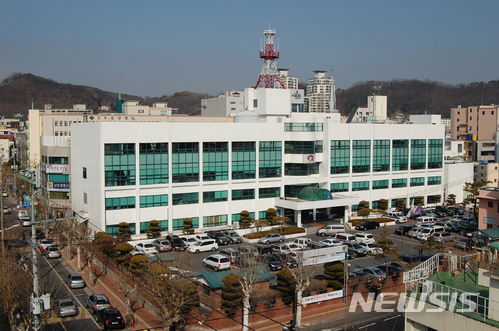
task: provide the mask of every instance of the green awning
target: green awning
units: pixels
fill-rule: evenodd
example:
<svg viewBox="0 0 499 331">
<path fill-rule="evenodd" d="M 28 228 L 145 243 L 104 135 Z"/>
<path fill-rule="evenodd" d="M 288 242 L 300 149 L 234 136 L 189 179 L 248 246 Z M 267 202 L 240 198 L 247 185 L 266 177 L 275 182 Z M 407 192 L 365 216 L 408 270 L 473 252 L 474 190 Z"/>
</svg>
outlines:
<svg viewBox="0 0 499 331">
<path fill-rule="evenodd" d="M 499 228 L 492 228 L 488 229 L 480 230 L 478 231 L 488 236 L 491 240 L 495 240 L 499 239 Z"/>
<path fill-rule="evenodd" d="M 490 244 L 490 247 L 494 249 L 499 249 L 499 242 L 494 242 Z"/>
<path fill-rule="evenodd" d="M 331 192 L 325 189 L 322 189 L 314 187 L 305 187 L 298 193 L 298 198 L 302 200 L 313 201 L 331 200 L 332 196 Z"/>
</svg>

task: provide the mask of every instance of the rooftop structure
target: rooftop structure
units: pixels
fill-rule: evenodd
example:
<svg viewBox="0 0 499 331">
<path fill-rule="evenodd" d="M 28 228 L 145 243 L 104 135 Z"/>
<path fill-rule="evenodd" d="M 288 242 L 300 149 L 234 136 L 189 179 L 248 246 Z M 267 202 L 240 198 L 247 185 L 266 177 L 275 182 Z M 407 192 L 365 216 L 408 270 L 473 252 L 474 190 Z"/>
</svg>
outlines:
<svg viewBox="0 0 499 331">
<path fill-rule="evenodd" d="M 254 88 L 264 87 L 267 88 L 285 88 L 277 69 L 277 60 L 279 57 L 279 51 L 276 50 L 274 46 L 274 40 L 275 30 L 264 30 L 265 40 L 265 48 L 260 50 L 260 57 L 263 61 L 262 69 Z"/>
</svg>

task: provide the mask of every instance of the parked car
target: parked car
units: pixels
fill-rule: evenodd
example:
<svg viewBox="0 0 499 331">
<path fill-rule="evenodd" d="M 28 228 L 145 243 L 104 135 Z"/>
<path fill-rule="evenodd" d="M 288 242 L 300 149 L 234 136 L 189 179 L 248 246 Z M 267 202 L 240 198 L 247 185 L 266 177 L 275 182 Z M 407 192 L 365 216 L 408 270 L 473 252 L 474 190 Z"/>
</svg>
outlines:
<svg viewBox="0 0 499 331">
<path fill-rule="evenodd" d="M 188 251 L 191 253 L 198 253 L 206 251 L 215 251 L 218 249 L 218 245 L 216 241 L 214 239 L 211 239 L 207 240 L 199 241 L 193 245 L 188 247 Z"/>
<path fill-rule="evenodd" d="M 355 227 L 356 230 L 366 231 L 367 230 L 375 229 L 379 229 L 380 225 L 378 222 L 374 221 L 364 221 Z"/>
<path fill-rule="evenodd" d="M 460 249 L 465 250 L 469 242 L 471 242 L 471 239 L 466 237 L 459 240 L 456 245 L 456 248 Z"/>
<path fill-rule="evenodd" d="M 289 254 L 278 253 L 274 253 L 273 256 L 274 256 L 278 259 L 286 266 L 290 268 L 294 268 L 298 266 L 298 262 L 297 261 L 294 257 Z"/>
<path fill-rule="evenodd" d="M 68 274 L 66 277 L 66 281 L 69 287 L 72 288 L 83 288 L 87 285 L 86 284 L 83 278 L 80 274 Z"/>
<path fill-rule="evenodd" d="M 339 246 L 343 245 L 343 242 L 339 240 L 335 239 L 327 238 L 329 239 L 322 240 L 321 242 L 329 246 L 330 247 L 335 246 Z"/>
<path fill-rule="evenodd" d="M 156 248 L 158 252 L 168 252 L 172 250 L 173 248 L 171 242 L 166 239 L 156 239 L 152 241 L 152 243 Z"/>
<path fill-rule="evenodd" d="M 96 321 L 102 325 L 103 330 L 120 330 L 125 329 L 126 325 L 125 319 L 123 317 L 121 313 L 118 309 L 114 308 L 105 308 L 97 311 Z"/>
<path fill-rule="evenodd" d="M 403 261 L 409 263 L 423 262 L 427 260 L 432 257 L 429 255 L 402 255 L 400 256 L 402 260 Z"/>
<path fill-rule="evenodd" d="M 105 294 L 93 294 L 86 298 L 86 307 L 90 308 L 91 309 L 93 314 L 94 314 L 98 311 L 105 308 L 112 308 L 112 306 L 109 300 Z"/>
<path fill-rule="evenodd" d="M 310 241 L 307 245 L 308 248 L 313 249 L 317 249 L 326 248 L 330 246 L 326 244 L 318 241 Z"/>
<path fill-rule="evenodd" d="M 364 247 L 359 244 L 360 243 L 345 242 L 344 245 L 351 249 L 355 252 L 356 256 L 366 256 L 368 252 L 368 250 Z"/>
<path fill-rule="evenodd" d="M 455 222 L 450 222 L 446 224 L 449 232 L 457 233 L 461 233 L 462 231 L 462 227 L 459 223 Z"/>
<path fill-rule="evenodd" d="M 284 242 L 285 238 L 281 235 L 277 233 L 270 233 L 266 235 L 266 236 L 259 239 L 258 242 L 262 244 L 266 244 L 280 242 Z"/>
<path fill-rule="evenodd" d="M 399 277 L 402 270 L 401 268 L 393 265 L 387 264 L 389 265 L 379 265 L 375 267 L 381 270 L 387 274 L 388 276 Z"/>
<path fill-rule="evenodd" d="M 225 255 L 221 254 L 213 254 L 203 259 L 203 265 L 212 268 L 216 271 L 219 271 L 231 269 L 231 263 L 230 258 Z"/>
<path fill-rule="evenodd" d="M 394 232 L 394 234 L 401 235 L 407 235 L 407 234 L 411 229 L 412 231 L 413 226 L 409 225 L 402 225 L 404 226 L 399 226 Z"/>
<path fill-rule="evenodd" d="M 195 243 L 199 241 L 195 235 L 184 235 L 186 236 L 181 236 L 180 238 L 185 244 L 188 247 L 195 244 Z"/>
<path fill-rule="evenodd" d="M 232 230 L 222 230 L 222 232 L 226 235 L 229 240 L 231 244 L 239 244 L 243 242 L 243 239 L 236 231 Z"/>
<path fill-rule="evenodd" d="M 181 238 L 177 236 L 175 237 L 170 238 L 172 239 L 168 239 L 172 245 L 173 249 L 177 251 L 182 251 L 186 250 L 187 246 Z"/>
<path fill-rule="evenodd" d="M 435 241 L 438 242 L 442 242 L 442 243 L 455 241 L 456 240 L 456 236 L 454 234 L 447 232 L 441 232 L 443 233 L 438 233 L 434 235 L 433 236 Z"/>
<path fill-rule="evenodd" d="M 215 232 L 210 235 L 209 235 L 211 239 L 215 239 L 218 245 L 227 245 L 231 242 L 229 240 L 223 233 L 219 232 Z"/>
<path fill-rule="evenodd" d="M 381 282 L 383 282 L 384 281 L 386 277 L 386 273 L 380 269 L 375 267 L 370 267 L 372 268 L 360 268 L 353 270 L 353 273 L 358 276 L 364 276 L 372 279 L 376 279 Z"/>
<path fill-rule="evenodd" d="M 3 213 L 6 214 L 12 214 L 12 210 L 7 206 L 3 206 Z"/>
<path fill-rule="evenodd" d="M 45 251 L 44 251 L 47 256 L 47 258 L 60 258 L 61 256 L 61 254 L 59 250 L 59 247 L 55 246 L 50 246 L 46 248 Z"/>
<path fill-rule="evenodd" d="M 346 233 L 338 233 L 334 235 L 329 237 L 330 238 L 339 240 L 345 242 L 356 242 L 356 238 L 355 235 L 350 234 Z"/>
<path fill-rule="evenodd" d="M 3 190 L 2 195 L 4 197 L 8 197 L 9 195 L 7 191 L 5 190 Z"/>
<path fill-rule="evenodd" d="M 62 299 L 58 300 L 57 307 L 57 314 L 59 317 L 76 316 L 78 315 L 78 309 L 75 303 L 69 298 L 65 299 Z"/>
<path fill-rule="evenodd" d="M 241 255 L 249 257 L 255 257 L 259 255 L 259 253 L 256 247 L 252 246 L 239 246 L 237 248 L 241 254 Z"/>
<path fill-rule="evenodd" d="M 292 242 L 300 247 L 300 249 L 305 249 L 303 248 L 307 247 L 308 242 L 312 241 L 312 239 L 303 237 L 301 238 L 295 238 Z"/>
<path fill-rule="evenodd" d="M 300 249 L 299 248 L 296 244 L 292 243 L 279 243 L 281 244 L 276 244 L 272 245 L 273 252 L 278 252 L 287 254 L 298 251 Z"/>
<path fill-rule="evenodd" d="M 233 263 L 237 260 L 236 259 L 240 254 L 239 250 L 229 247 L 227 248 L 221 249 L 219 253 L 228 257 L 231 262 Z"/>
<path fill-rule="evenodd" d="M 267 269 L 274 271 L 280 270 L 284 268 L 284 264 L 282 260 L 280 258 L 273 254 L 269 255 L 266 255 L 262 256 L 262 262 L 263 262 L 267 265 Z"/>
<path fill-rule="evenodd" d="M 274 253 L 274 249 L 273 245 L 257 245 L 253 247 L 256 248 L 257 252 L 257 257 L 259 257 L 265 255 L 270 255 Z"/>
<path fill-rule="evenodd" d="M 405 223 L 407 222 L 407 217 L 403 216 L 399 216 L 399 217 L 392 218 L 394 219 L 396 224 Z"/>
<path fill-rule="evenodd" d="M 375 244 L 371 243 L 359 243 L 360 245 L 366 249 L 367 249 L 368 253 L 369 254 L 376 255 L 383 254 L 383 250 L 379 247 L 375 246 Z"/>
<path fill-rule="evenodd" d="M 330 225 L 325 225 L 320 228 L 316 231 L 316 235 L 323 236 L 328 236 L 332 235 L 336 233 L 345 232 L 345 225 L 341 224 L 328 224 Z"/>
<path fill-rule="evenodd" d="M 355 240 L 360 243 L 374 243 L 375 241 L 375 239 L 373 235 L 368 233 L 356 233 L 355 236 L 356 239 Z"/>
<path fill-rule="evenodd" d="M 158 252 L 156 248 L 156 246 L 151 243 L 139 243 L 135 245 L 135 249 L 140 252 L 145 253 L 143 254 L 149 255 L 158 254 Z"/>
</svg>

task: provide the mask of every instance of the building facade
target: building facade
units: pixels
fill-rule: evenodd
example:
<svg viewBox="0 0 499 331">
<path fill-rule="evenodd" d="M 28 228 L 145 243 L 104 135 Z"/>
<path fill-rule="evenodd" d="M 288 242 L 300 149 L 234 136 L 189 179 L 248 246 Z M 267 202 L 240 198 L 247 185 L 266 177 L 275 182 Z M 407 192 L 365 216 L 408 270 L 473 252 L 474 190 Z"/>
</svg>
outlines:
<svg viewBox="0 0 499 331">
<path fill-rule="evenodd" d="M 392 207 L 402 198 L 409 206 L 414 196 L 423 196 L 427 204 L 438 203 L 443 193 L 443 142 L 444 130 L 442 125 L 340 124 L 338 115 L 324 114 L 290 113 L 286 116 L 268 115 L 264 121 L 256 113 L 254 117 L 244 115 L 245 122 L 223 123 L 180 123 L 131 123 L 107 122 L 74 124 L 71 140 L 72 209 L 85 218 L 97 229 L 115 233 L 120 222 L 130 222 L 133 234 L 139 235 L 147 230 L 150 220 L 159 220 L 163 231 L 182 231 L 184 218 L 191 218 L 195 228 L 230 227 L 239 221 L 241 211 L 247 210 L 254 219 L 264 218 L 267 208 L 276 208 L 280 214 L 289 217 L 298 224 L 325 218 L 334 213 L 346 217 L 356 210 L 358 202 L 362 200 L 370 201 L 372 209 L 376 209 L 379 199 L 388 199 Z M 300 193 L 309 188 L 331 192 L 333 199 L 320 199 L 316 201 L 300 199 Z"/>
<path fill-rule="evenodd" d="M 473 140 L 483 141 L 481 140 L 494 140 L 497 129 L 498 121 L 498 105 L 479 105 L 477 106 L 470 106 L 465 108 L 459 107 L 455 108 L 451 108 L 451 139 L 472 140 L 469 139 L 469 135 L 477 137 Z"/>
</svg>

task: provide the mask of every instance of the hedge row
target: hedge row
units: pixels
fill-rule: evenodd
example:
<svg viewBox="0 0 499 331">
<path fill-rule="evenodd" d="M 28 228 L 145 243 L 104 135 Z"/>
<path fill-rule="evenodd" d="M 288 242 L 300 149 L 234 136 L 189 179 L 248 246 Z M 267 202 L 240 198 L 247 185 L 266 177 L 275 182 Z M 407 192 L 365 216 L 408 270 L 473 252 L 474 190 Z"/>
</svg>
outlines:
<svg viewBox="0 0 499 331">
<path fill-rule="evenodd" d="M 257 239 L 265 236 L 270 233 L 278 233 L 282 235 L 289 235 L 299 233 L 305 233 L 306 231 L 305 229 L 295 226 L 287 226 L 282 230 L 278 228 L 259 232 L 255 233 L 252 233 L 243 235 L 243 237 L 247 238 L 248 239 Z"/>
</svg>

